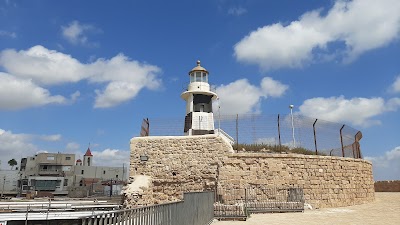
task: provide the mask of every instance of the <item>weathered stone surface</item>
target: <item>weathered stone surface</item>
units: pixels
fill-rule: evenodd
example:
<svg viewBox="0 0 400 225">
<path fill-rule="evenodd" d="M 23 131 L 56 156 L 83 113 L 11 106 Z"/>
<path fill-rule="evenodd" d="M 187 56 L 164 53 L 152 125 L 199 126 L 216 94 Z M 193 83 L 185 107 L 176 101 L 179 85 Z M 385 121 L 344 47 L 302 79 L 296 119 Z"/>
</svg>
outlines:
<svg viewBox="0 0 400 225">
<path fill-rule="evenodd" d="M 143 175 L 149 176 L 153 179 L 148 191 L 144 191 L 140 197 L 131 202 L 138 205 L 142 205 L 181 200 L 183 192 L 222 189 L 232 189 L 245 188 L 251 185 L 280 186 L 293 186 L 303 188 L 306 202 L 317 208 L 345 206 L 369 202 L 374 200 L 374 185 L 371 162 L 359 159 L 324 156 L 316 156 L 293 154 L 249 153 L 232 153 L 232 146 L 216 135 L 203 135 L 201 136 L 164 137 L 139 137 L 131 139 L 131 155 L 130 176 Z M 141 161 L 139 156 L 148 156 L 148 161 Z"/>
</svg>

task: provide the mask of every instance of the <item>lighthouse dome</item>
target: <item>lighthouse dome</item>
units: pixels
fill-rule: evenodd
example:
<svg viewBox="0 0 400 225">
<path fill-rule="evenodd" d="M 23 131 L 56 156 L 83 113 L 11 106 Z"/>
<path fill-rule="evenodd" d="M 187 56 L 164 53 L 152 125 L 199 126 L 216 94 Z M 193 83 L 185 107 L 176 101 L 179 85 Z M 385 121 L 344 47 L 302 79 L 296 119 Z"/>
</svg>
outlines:
<svg viewBox="0 0 400 225">
<path fill-rule="evenodd" d="M 208 72 L 205 68 L 200 65 L 200 60 L 197 60 L 197 66 L 195 67 L 190 71 L 189 70 L 189 75 L 193 73 L 194 72 L 198 72 L 196 71 L 200 72 L 204 72 L 208 74 Z"/>
</svg>

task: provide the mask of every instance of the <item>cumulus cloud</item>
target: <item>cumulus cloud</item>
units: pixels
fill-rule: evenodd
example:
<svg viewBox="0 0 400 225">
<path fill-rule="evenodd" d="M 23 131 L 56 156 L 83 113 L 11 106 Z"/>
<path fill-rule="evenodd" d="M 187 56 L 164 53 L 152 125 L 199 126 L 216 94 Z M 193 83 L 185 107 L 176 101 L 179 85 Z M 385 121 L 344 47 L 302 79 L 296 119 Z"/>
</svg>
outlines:
<svg viewBox="0 0 400 225">
<path fill-rule="evenodd" d="M 39 45 L 26 50 L 17 51 L 13 49 L 10 49 L 0 52 L 0 64 L 9 74 L 21 79 L 39 88 L 36 84 L 49 86 L 54 85 L 59 85 L 67 83 L 73 83 L 85 80 L 91 83 L 106 84 L 104 90 L 96 90 L 96 99 L 94 107 L 98 108 L 111 107 L 134 98 L 142 88 L 147 88 L 153 91 L 161 85 L 161 81 L 158 77 L 162 70 L 156 66 L 132 60 L 123 54 L 119 54 L 109 59 L 100 58 L 91 63 L 85 64 L 80 62 L 69 55 L 53 50 L 46 49 L 45 47 Z M 71 95 L 71 102 L 75 101 L 80 94 L 79 91 Z M 59 101 L 63 100 L 65 103 L 65 98 L 61 96 L 57 96 Z M 28 103 L 25 107 L 31 107 Z M 42 92 L 47 90 L 41 88 Z"/>
<path fill-rule="evenodd" d="M 8 160 L 12 159 L 14 158 L 19 164 L 21 157 L 27 156 L 25 155 L 34 154 L 39 150 L 38 147 L 31 143 L 32 135 L 26 134 L 16 134 L 10 131 L 5 131 L 7 130 L 0 129 L 0 151 L 2 156 L 1 159 L 1 166 L 0 168 L 5 169 L 10 169 L 7 164 Z"/>
<path fill-rule="evenodd" d="M 375 157 L 363 157 L 367 160 L 371 161 L 373 166 L 373 171 L 375 180 L 399 180 L 400 178 L 400 146 L 398 146 L 393 149 L 384 153 L 384 155 Z"/>
<path fill-rule="evenodd" d="M 391 92 L 396 93 L 400 93 L 400 75 L 398 76 L 397 77 L 392 85 L 391 84 L 390 90 Z"/>
<path fill-rule="evenodd" d="M 77 60 L 66 54 L 52 50 L 47 49 L 42 46 L 38 45 L 30 48 L 31 49 L 18 51 L 11 49 L 3 50 L 0 54 L 0 65 L 2 66 L 11 74 L 21 78 L 31 79 L 36 83 L 43 85 L 53 85 L 57 84 L 77 82 L 88 77 L 87 73 L 85 71 L 86 65 L 82 64 Z"/>
<path fill-rule="evenodd" d="M 337 0 L 332 8 L 323 16 L 320 9 L 308 12 L 302 15 L 299 20 L 293 21 L 287 25 L 277 23 L 258 28 L 245 37 L 234 46 L 235 57 L 239 61 L 255 64 L 266 70 L 287 67 L 292 68 L 301 67 L 317 59 L 321 53 L 326 55 L 330 55 L 330 58 L 343 57 L 344 61 L 349 61 L 353 60 L 363 53 L 367 51 L 385 46 L 398 38 L 400 31 L 400 2 L 396 0 L 383 0 L 379 1 L 371 0 L 357 0 L 349 1 Z M 329 49 L 329 45 L 334 43 L 343 43 L 345 47 L 338 50 Z M 338 52 L 339 54 L 331 57 Z"/>
<path fill-rule="evenodd" d="M 248 79 L 240 79 L 226 85 L 221 85 L 216 88 L 216 91 L 219 97 L 217 104 L 219 104 L 220 108 L 222 114 L 235 114 L 256 113 L 260 113 L 260 103 L 263 98 L 272 97 L 279 97 L 283 95 L 288 88 L 288 86 L 277 81 L 269 77 L 265 77 L 260 81 L 260 86 L 256 86 L 249 83 Z"/>
<path fill-rule="evenodd" d="M 382 98 L 360 98 L 358 97 L 350 99 L 346 99 L 343 95 L 338 97 L 322 98 L 323 97 L 314 98 L 305 100 L 299 108 L 300 114 L 330 121 L 349 123 L 359 126 L 368 126 L 376 124 L 380 124 L 380 120 L 374 120 L 373 117 L 377 116 L 389 111 L 396 111 L 400 105 L 400 98 L 393 98 L 386 101 Z"/>
<path fill-rule="evenodd" d="M 63 96 L 57 95 L 51 95 L 48 90 L 40 87 L 35 84 L 30 80 L 22 79 L 17 78 L 5 73 L 0 72 L 0 110 L 14 110 L 27 108 L 41 106 L 49 104 L 64 104 L 67 100 Z"/>
<path fill-rule="evenodd" d="M 240 6 L 238 7 L 232 7 L 228 9 L 228 13 L 229 15 L 240 16 L 246 13 L 247 13 L 247 9 L 244 8 Z"/>
<path fill-rule="evenodd" d="M 66 26 L 62 26 L 61 28 L 62 32 L 62 36 L 69 42 L 72 44 L 76 45 L 91 46 L 93 47 L 99 45 L 96 43 L 89 42 L 88 37 L 87 38 L 88 33 L 96 33 L 100 31 L 100 30 L 92 25 L 86 24 L 82 24 L 78 21 L 72 21 L 71 23 Z"/>
<path fill-rule="evenodd" d="M 130 151 L 126 151 L 122 150 L 114 149 L 107 148 L 102 151 L 92 151 L 94 164 L 97 165 L 109 166 L 122 167 L 123 164 L 125 164 L 125 167 L 129 166 L 129 159 Z"/>
</svg>

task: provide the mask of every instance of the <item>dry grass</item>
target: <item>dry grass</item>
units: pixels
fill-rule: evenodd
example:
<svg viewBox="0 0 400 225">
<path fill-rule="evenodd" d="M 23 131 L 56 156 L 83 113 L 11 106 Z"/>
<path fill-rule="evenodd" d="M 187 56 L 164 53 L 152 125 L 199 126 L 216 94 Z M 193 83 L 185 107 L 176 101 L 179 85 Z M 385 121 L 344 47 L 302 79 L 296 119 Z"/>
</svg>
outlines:
<svg viewBox="0 0 400 225">
<path fill-rule="evenodd" d="M 246 152 L 261 153 L 265 152 L 278 153 L 293 153 L 307 155 L 316 155 L 315 152 L 304 148 L 298 147 L 300 148 L 295 148 L 291 149 L 287 146 L 271 145 L 261 143 L 259 144 L 235 144 L 233 145 L 233 149 L 239 152 Z M 319 153 L 317 154 L 319 155 L 323 155 L 325 154 Z"/>
</svg>

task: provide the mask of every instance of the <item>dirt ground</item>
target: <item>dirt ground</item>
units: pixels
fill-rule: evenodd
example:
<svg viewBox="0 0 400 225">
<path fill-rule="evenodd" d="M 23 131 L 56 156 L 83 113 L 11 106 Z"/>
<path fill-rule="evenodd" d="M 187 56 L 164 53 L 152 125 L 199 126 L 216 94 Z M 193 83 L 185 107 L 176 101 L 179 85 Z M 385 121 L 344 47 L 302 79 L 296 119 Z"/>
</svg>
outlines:
<svg viewBox="0 0 400 225">
<path fill-rule="evenodd" d="M 230 224 L 235 225 L 297 225 L 334 225 L 338 224 L 355 225 L 400 225 L 400 192 L 375 192 L 375 201 L 371 203 L 346 207 L 321 209 L 315 210 L 307 210 L 303 213 L 287 213 L 253 214 L 245 221 L 214 221 L 211 225 L 226 225 Z"/>
</svg>

